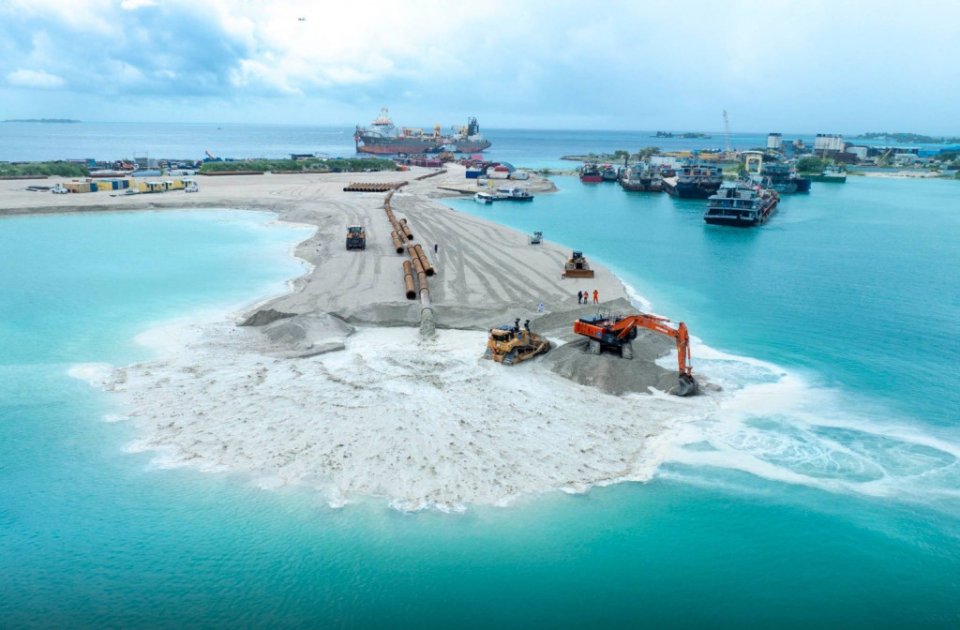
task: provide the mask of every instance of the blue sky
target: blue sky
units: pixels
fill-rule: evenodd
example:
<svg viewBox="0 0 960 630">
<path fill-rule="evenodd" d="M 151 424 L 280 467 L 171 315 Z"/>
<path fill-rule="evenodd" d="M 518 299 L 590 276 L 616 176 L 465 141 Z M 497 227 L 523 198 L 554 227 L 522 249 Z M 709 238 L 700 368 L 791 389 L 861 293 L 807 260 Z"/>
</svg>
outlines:
<svg viewBox="0 0 960 630">
<path fill-rule="evenodd" d="M 64 117 L 103 121 L 275 122 L 314 124 L 366 124 L 385 104 L 399 123 L 425 125 L 477 115 L 485 127 L 719 130 L 726 109 L 734 132 L 780 130 L 814 132 L 910 131 L 933 134 L 960 134 L 960 4 L 944 1 L 779 1 L 589 2 L 501 0 L 474 2 L 405 0 L 341 3 L 251 0 L 0 0 L 0 118 Z"/>
</svg>

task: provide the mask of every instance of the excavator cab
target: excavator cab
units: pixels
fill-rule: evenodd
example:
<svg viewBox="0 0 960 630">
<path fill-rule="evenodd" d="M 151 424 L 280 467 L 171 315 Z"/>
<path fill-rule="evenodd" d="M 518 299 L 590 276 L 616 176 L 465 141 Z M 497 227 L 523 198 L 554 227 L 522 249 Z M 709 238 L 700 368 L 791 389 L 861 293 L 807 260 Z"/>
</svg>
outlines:
<svg viewBox="0 0 960 630">
<path fill-rule="evenodd" d="M 574 322 L 574 332 L 589 338 L 588 350 L 592 354 L 599 355 L 604 348 L 612 349 L 625 359 L 633 359 L 632 340 L 637 337 L 638 329 L 642 327 L 673 338 L 676 342 L 678 365 L 678 383 L 670 392 L 679 396 L 688 396 L 697 392 L 698 387 L 692 373 L 688 328 L 682 321 L 674 328 L 670 326 L 666 318 L 648 314 L 640 313 L 631 316 L 606 317 L 599 313 L 596 317 L 581 318 Z"/>
<path fill-rule="evenodd" d="M 484 357 L 508 365 L 523 361 L 539 354 L 547 352 L 551 347 L 550 342 L 540 336 L 530 331 L 528 325 L 522 328 L 518 325 L 504 325 L 490 330 Z"/>
</svg>

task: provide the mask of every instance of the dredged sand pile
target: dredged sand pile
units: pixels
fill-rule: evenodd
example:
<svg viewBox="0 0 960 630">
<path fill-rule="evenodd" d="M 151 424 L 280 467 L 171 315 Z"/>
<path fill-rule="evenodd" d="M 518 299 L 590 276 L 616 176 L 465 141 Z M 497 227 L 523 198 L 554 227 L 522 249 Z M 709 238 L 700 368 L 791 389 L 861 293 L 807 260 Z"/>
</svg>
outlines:
<svg viewBox="0 0 960 630">
<path fill-rule="evenodd" d="M 529 246 L 525 235 L 451 210 L 430 198 L 444 194 L 440 187 L 463 184 L 462 170 L 452 166 L 448 173 L 412 184 L 393 197 L 394 212 L 406 218 L 439 273 L 429 280 L 433 309 L 440 332 L 434 342 L 421 342 L 414 327 L 420 322 L 420 304 L 404 299 L 400 257 L 391 245 L 382 194 L 343 193 L 345 182 L 411 180 L 419 172 L 328 175 L 279 175 L 201 179 L 201 193 L 108 197 L 98 194 L 57 196 L 15 191 L 0 197 L 0 213 L 200 207 L 272 209 L 284 220 L 315 225 L 318 231 L 296 247 L 296 254 L 313 265 L 312 271 L 292 282 L 291 292 L 238 317 L 164 332 L 164 338 L 177 340 L 158 351 L 159 359 L 93 377 L 102 387 L 119 393 L 129 417 L 143 435 L 134 448 L 159 451 L 158 463 L 248 472 L 267 483 L 308 484 L 336 503 L 353 494 L 383 496 L 403 507 L 502 502 L 521 494 L 648 477 L 658 459 L 645 449 L 648 437 L 707 403 L 659 396 L 614 396 L 672 385 L 673 375 L 651 361 L 672 350 L 662 339 L 635 341 L 636 360 L 627 362 L 613 356 L 588 357 L 574 347 L 562 347 L 542 359 L 509 368 L 480 360 L 488 326 L 532 318 L 532 327 L 558 341 L 570 340 L 572 319 L 593 309 L 576 305 L 576 290 L 597 288 L 608 309 L 632 311 L 619 280 L 600 266 L 594 279 L 562 280 L 559 273 L 570 251 L 554 245 Z M 346 225 L 365 225 L 368 236 L 367 251 L 346 251 L 343 244 Z M 550 182 L 533 180 L 531 189 L 548 190 Z"/>
</svg>

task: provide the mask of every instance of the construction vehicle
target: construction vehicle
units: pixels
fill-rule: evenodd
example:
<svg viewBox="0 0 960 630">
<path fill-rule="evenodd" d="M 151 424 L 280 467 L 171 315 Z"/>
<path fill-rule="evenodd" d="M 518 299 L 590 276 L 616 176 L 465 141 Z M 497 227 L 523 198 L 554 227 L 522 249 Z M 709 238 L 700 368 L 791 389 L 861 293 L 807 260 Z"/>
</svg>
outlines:
<svg viewBox="0 0 960 630">
<path fill-rule="evenodd" d="M 678 362 L 678 384 L 673 393 L 679 396 L 687 396 L 697 392 L 697 384 L 692 374 L 691 356 L 688 329 L 682 321 L 674 328 L 668 325 L 668 319 L 648 314 L 640 313 L 635 315 L 612 317 L 607 317 L 599 314 L 595 317 L 578 319 L 574 324 L 574 332 L 590 339 L 589 352 L 598 356 L 604 348 L 615 350 L 625 359 L 633 359 L 632 339 L 636 339 L 638 328 L 645 328 L 673 338 L 676 343 Z"/>
<path fill-rule="evenodd" d="M 537 245 L 542 244 L 543 235 L 542 231 L 535 231 L 532 236 L 529 237 L 529 244 L 533 245 Z"/>
<path fill-rule="evenodd" d="M 571 256 L 565 265 L 562 277 L 567 278 L 590 278 L 594 277 L 594 272 L 590 267 L 581 251 L 573 251 Z"/>
<path fill-rule="evenodd" d="M 505 325 L 490 330 L 484 358 L 509 365 L 529 359 L 538 354 L 547 352 L 551 347 L 551 343 L 545 339 L 529 330 L 529 319 L 521 329 L 518 318 L 513 326 Z"/>
<path fill-rule="evenodd" d="M 346 249 L 349 250 L 355 249 L 364 250 L 366 244 L 365 229 L 361 226 L 350 226 L 347 228 L 346 243 Z"/>
</svg>

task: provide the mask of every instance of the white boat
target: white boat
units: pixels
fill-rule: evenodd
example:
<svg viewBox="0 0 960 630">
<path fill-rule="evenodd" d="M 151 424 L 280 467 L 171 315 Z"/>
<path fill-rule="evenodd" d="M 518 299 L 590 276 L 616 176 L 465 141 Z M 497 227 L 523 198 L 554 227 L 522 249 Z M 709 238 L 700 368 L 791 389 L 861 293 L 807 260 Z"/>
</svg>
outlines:
<svg viewBox="0 0 960 630">
<path fill-rule="evenodd" d="M 491 194 L 483 192 L 477 192 L 474 196 L 474 201 L 478 203 L 485 204 L 491 204 L 495 201 L 496 197 Z"/>
</svg>

